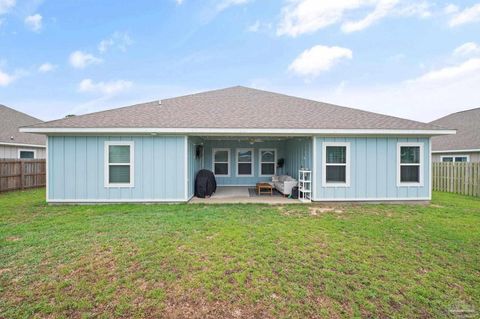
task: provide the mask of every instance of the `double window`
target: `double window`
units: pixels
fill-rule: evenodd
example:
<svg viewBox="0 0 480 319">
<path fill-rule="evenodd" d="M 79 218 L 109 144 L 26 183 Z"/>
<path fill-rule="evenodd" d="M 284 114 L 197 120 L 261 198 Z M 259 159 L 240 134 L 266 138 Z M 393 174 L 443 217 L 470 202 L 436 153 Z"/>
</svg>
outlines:
<svg viewBox="0 0 480 319">
<path fill-rule="evenodd" d="M 253 149 L 237 149 L 236 153 L 237 155 L 237 176 L 244 177 L 248 177 L 253 176 L 253 160 L 254 156 L 253 153 L 254 153 Z"/>
<path fill-rule="evenodd" d="M 423 143 L 398 143 L 397 146 L 398 165 L 397 168 L 397 186 L 423 186 Z"/>
<path fill-rule="evenodd" d="M 18 152 L 18 158 L 21 159 L 34 159 L 36 156 L 36 151 L 34 150 L 30 150 L 20 149 Z"/>
<path fill-rule="evenodd" d="M 323 142 L 323 172 L 322 177 L 323 175 L 322 183 L 324 187 L 350 187 L 350 142 Z"/>
<path fill-rule="evenodd" d="M 276 174 L 276 150 L 274 149 L 260 149 L 260 176 L 272 176 Z"/>
<path fill-rule="evenodd" d="M 470 160 L 470 159 L 469 155 L 457 155 L 453 156 L 441 156 L 441 161 L 444 162 L 469 162 Z"/>
<path fill-rule="evenodd" d="M 134 146 L 132 141 L 107 141 L 105 144 L 105 187 L 133 187 L 134 173 L 134 167 L 133 163 L 134 155 Z"/>
<path fill-rule="evenodd" d="M 213 170 L 215 175 L 217 176 L 221 176 L 226 177 L 230 176 L 230 149 L 222 149 L 216 148 L 218 149 L 213 149 Z"/>
</svg>

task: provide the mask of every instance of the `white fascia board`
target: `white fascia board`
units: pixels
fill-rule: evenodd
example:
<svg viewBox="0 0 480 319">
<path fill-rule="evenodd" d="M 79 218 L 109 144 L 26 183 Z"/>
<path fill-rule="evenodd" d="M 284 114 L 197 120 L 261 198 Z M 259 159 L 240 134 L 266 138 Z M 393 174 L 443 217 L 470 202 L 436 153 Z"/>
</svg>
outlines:
<svg viewBox="0 0 480 319">
<path fill-rule="evenodd" d="M 463 150 L 444 150 L 438 151 L 440 150 L 432 151 L 432 153 L 458 153 L 475 152 L 480 152 L 480 149 L 465 149 Z"/>
<path fill-rule="evenodd" d="M 45 148 L 46 148 L 46 145 L 31 144 L 13 143 L 0 142 L 0 145 L 13 146 L 28 147 Z"/>
<path fill-rule="evenodd" d="M 200 134 L 205 135 L 222 135 L 226 134 L 245 135 L 267 135 L 290 136 L 295 135 L 300 136 L 323 135 L 403 135 L 413 135 L 417 136 L 422 135 L 427 136 L 456 134 L 456 130 L 421 130 L 391 129 L 277 129 L 253 129 L 231 128 L 45 128 L 26 127 L 20 128 L 20 132 L 29 133 L 52 134 L 140 134 L 177 134 L 196 135 Z"/>
</svg>

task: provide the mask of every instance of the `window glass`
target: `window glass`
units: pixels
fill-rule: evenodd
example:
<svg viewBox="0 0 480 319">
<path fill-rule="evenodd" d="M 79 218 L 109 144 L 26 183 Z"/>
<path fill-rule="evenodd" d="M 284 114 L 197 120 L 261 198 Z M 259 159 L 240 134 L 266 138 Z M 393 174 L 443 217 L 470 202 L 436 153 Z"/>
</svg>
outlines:
<svg viewBox="0 0 480 319">
<path fill-rule="evenodd" d="M 329 182 L 342 182 L 342 183 L 346 181 L 346 166 L 327 166 L 326 169 L 326 181 Z"/>
<path fill-rule="evenodd" d="M 455 162 L 467 162 L 467 157 L 455 157 Z"/>
<path fill-rule="evenodd" d="M 237 150 L 237 175 L 252 175 L 253 169 L 253 150 L 249 149 L 247 150 Z"/>
<path fill-rule="evenodd" d="M 215 163 L 214 168 L 214 174 L 217 175 L 228 175 L 228 163 Z"/>
<path fill-rule="evenodd" d="M 346 163 L 346 147 L 344 146 L 327 146 L 326 149 L 326 162 L 329 163 Z"/>
<path fill-rule="evenodd" d="M 451 157 L 443 157 L 442 160 L 442 162 L 453 162 L 453 158 Z"/>
<path fill-rule="evenodd" d="M 20 159 L 34 159 L 34 151 L 20 151 Z"/>
<path fill-rule="evenodd" d="M 420 182 L 420 176 L 419 172 L 420 170 L 420 166 L 414 166 L 404 165 L 402 166 L 401 167 L 401 182 L 416 182 L 416 183 Z"/>
<path fill-rule="evenodd" d="M 130 146 L 128 145 L 110 145 L 109 148 L 109 163 L 130 163 Z"/>
<path fill-rule="evenodd" d="M 420 163 L 420 147 L 416 146 L 402 146 L 401 149 L 401 163 Z"/>
<path fill-rule="evenodd" d="M 275 173 L 275 164 L 273 163 L 262 163 L 261 166 L 261 175 L 274 175 Z"/>
<path fill-rule="evenodd" d="M 264 162 L 274 162 L 275 160 L 275 151 L 262 151 L 261 154 L 261 161 Z"/>
<path fill-rule="evenodd" d="M 246 151 L 238 151 L 238 162 L 251 162 L 252 160 L 252 151 L 250 150 Z"/>
<path fill-rule="evenodd" d="M 130 165 L 111 165 L 109 168 L 109 175 L 110 179 L 109 182 L 112 183 L 130 183 Z"/>
<path fill-rule="evenodd" d="M 219 151 L 215 151 L 215 156 L 214 161 L 217 162 L 228 162 L 228 151 L 224 150 L 217 150 Z"/>
</svg>

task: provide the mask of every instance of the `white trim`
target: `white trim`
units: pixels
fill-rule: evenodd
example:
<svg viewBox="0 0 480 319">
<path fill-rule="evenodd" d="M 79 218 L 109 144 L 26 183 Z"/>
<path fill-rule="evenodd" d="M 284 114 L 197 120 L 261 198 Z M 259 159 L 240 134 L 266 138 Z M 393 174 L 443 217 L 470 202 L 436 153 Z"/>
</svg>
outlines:
<svg viewBox="0 0 480 319">
<path fill-rule="evenodd" d="M 46 145 L 29 144 L 15 143 L 0 142 L 0 145 L 12 146 L 29 147 L 46 148 Z"/>
<path fill-rule="evenodd" d="M 104 144 L 104 188 L 133 188 L 134 186 L 134 141 L 105 141 Z M 130 168 L 130 183 L 110 183 L 109 178 L 109 165 L 119 165 L 123 166 L 128 164 Z M 130 146 L 130 163 L 109 163 L 109 146 Z"/>
<path fill-rule="evenodd" d="M 328 201 L 329 202 L 343 202 L 350 201 L 354 202 L 358 201 L 367 202 L 374 201 L 372 202 L 379 201 L 428 201 L 432 199 L 428 197 L 423 197 L 411 198 L 403 197 L 401 198 L 323 198 L 315 200 L 314 201 L 324 202 Z"/>
<path fill-rule="evenodd" d="M 480 149 L 465 149 L 461 150 L 452 150 L 432 151 L 432 153 L 459 153 L 476 152 L 480 152 Z"/>
<path fill-rule="evenodd" d="M 443 162 L 443 159 L 446 158 L 452 158 L 452 162 L 455 163 L 457 163 L 458 162 L 454 159 L 457 157 L 466 157 L 467 161 L 465 162 L 470 162 L 470 155 L 464 154 L 454 154 L 450 155 L 444 155 L 440 156 L 440 161 Z"/>
<path fill-rule="evenodd" d="M 230 134 L 247 135 L 251 134 L 270 135 L 284 135 L 288 136 L 295 135 L 327 134 L 336 135 L 428 135 L 447 135 L 456 134 L 456 130 L 451 130 L 441 129 L 437 130 L 433 129 L 424 130 L 418 129 L 414 130 L 410 129 L 282 129 L 274 128 L 270 129 L 226 128 L 47 128 L 25 127 L 20 129 L 20 132 L 29 133 L 47 133 L 51 134 L 62 133 L 90 133 L 97 134 L 101 133 L 105 134 L 114 133 L 156 133 L 179 134 L 196 134 L 215 135 Z"/>
<path fill-rule="evenodd" d="M 46 200 L 48 203 L 49 199 L 49 159 L 49 155 L 48 157 L 49 150 L 48 145 L 49 145 L 48 141 L 49 137 L 47 135 L 46 139 L 45 158 L 45 173 L 46 193 Z"/>
<path fill-rule="evenodd" d="M 235 177 L 240 177 L 238 178 L 247 177 L 254 177 L 254 162 L 255 164 L 254 157 L 255 159 L 254 152 L 254 148 L 237 148 L 235 153 L 236 173 Z M 238 153 L 242 151 L 250 151 L 251 153 L 251 162 L 239 162 L 238 159 Z M 238 167 L 240 163 L 250 163 L 251 165 L 251 173 L 247 175 L 248 174 L 243 174 L 241 175 L 240 176 Z"/>
<path fill-rule="evenodd" d="M 37 157 L 36 150 L 32 149 L 18 149 L 17 154 L 17 158 L 20 159 L 21 159 L 20 154 L 22 152 L 33 152 L 33 159 L 36 159 Z"/>
<path fill-rule="evenodd" d="M 257 176 L 262 177 L 271 177 L 276 175 L 277 171 L 277 149 L 275 148 L 260 148 L 259 151 L 259 175 Z M 271 164 L 273 162 L 263 162 L 262 159 L 262 151 L 273 151 L 274 153 L 274 163 L 273 161 L 274 167 L 274 174 L 262 174 L 262 165 L 263 163 L 267 164 Z"/>
<path fill-rule="evenodd" d="M 312 138 L 313 143 L 312 147 L 313 157 L 313 161 L 312 168 L 313 166 L 312 173 L 312 183 L 311 188 L 312 186 L 312 191 L 311 198 L 312 196 L 312 201 L 315 201 L 316 197 L 316 185 L 317 177 L 316 179 L 317 161 L 316 138 L 314 135 Z"/>
<path fill-rule="evenodd" d="M 424 185 L 424 142 L 398 142 L 397 145 L 397 187 L 423 187 Z M 401 165 L 410 166 L 419 166 L 419 182 L 401 182 Z M 419 147 L 419 163 L 405 163 L 401 164 L 401 147 Z"/>
<path fill-rule="evenodd" d="M 428 145 L 429 147 L 429 157 L 428 161 L 429 169 L 429 196 L 430 200 L 432 198 L 433 180 L 433 170 L 432 151 L 431 152 L 432 145 L 432 139 L 430 136 Z"/>
<path fill-rule="evenodd" d="M 185 136 L 185 140 L 184 138 L 185 143 L 184 152 L 185 150 L 184 158 L 185 162 L 184 167 L 184 173 L 185 175 L 184 181 L 185 192 L 184 190 L 185 196 L 185 198 L 188 202 L 188 198 L 189 182 L 189 169 L 188 164 L 189 160 L 188 147 L 188 136 Z"/>
<path fill-rule="evenodd" d="M 59 199 L 47 200 L 48 203 L 160 203 L 185 202 L 189 200 L 181 199 Z"/>
<path fill-rule="evenodd" d="M 229 148 L 213 148 L 212 151 L 212 171 L 216 177 L 230 177 L 231 173 L 231 149 Z M 223 175 L 215 174 L 215 163 L 227 163 L 228 165 L 228 173 L 227 175 Z M 218 151 L 227 151 L 228 153 L 228 158 L 227 162 L 215 162 L 215 152 Z"/>
<path fill-rule="evenodd" d="M 322 187 L 350 187 L 350 165 L 351 161 L 350 160 L 351 156 L 350 152 L 350 148 L 351 142 L 323 142 L 322 145 Z M 345 179 L 345 183 L 328 183 L 326 180 L 326 169 L 327 165 L 326 160 L 326 148 L 333 146 L 346 147 L 346 163 L 344 164 L 328 163 L 328 166 L 345 166 L 346 168 L 345 175 L 346 173 Z"/>
</svg>

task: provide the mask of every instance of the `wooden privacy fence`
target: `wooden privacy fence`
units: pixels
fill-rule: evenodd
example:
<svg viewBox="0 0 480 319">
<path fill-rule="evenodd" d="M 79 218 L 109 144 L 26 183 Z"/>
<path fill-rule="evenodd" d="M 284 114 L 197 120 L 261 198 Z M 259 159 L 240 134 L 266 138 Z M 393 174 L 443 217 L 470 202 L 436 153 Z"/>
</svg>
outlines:
<svg viewBox="0 0 480 319">
<path fill-rule="evenodd" d="M 30 159 L 26 160 L 4 159 L 0 161 L 0 192 L 46 186 L 46 163 L 44 159 Z"/>
<path fill-rule="evenodd" d="M 476 196 L 480 196 L 480 163 L 450 163 L 433 163 L 433 190 L 456 193 L 465 195 Z"/>
</svg>

